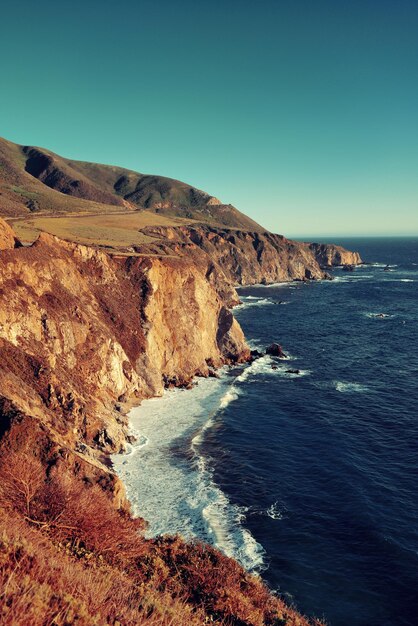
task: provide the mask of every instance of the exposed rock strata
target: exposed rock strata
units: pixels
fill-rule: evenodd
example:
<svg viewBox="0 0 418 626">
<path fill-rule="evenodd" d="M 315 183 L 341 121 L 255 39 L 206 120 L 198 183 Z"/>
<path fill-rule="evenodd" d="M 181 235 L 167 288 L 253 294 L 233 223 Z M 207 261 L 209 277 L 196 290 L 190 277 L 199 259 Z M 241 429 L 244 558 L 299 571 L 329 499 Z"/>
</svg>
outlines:
<svg viewBox="0 0 418 626">
<path fill-rule="evenodd" d="M 0 250 L 12 249 L 20 246 L 20 244 L 16 237 L 14 232 L 12 228 L 5 221 L 0 218 Z"/>
<path fill-rule="evenodd" d="M 99 461 L 98 449 L 115 451 L 123 448 L 126 431 L 125 418 L 114 408 L 116 403 L 162 393 L 164 381 L 173 380 L 179 385 L 188 381 L 196 374 L 209 375 L 212 366 L 249 359 L 249 351 L 239 326 L 202 273 L 188 259 L 113 258 L 101 251 L 64 241 L 43 233 L 32 247 L 0 251 L 0 393 L 3 401 L 14 407 L 10 415 L 25 416 L 37 422 L 53 442 L 76 452 L 87 461 Z"/>
<path fill-rule="evenodd" d="M 332 244 L 308 243 L 310 244 L 305 244 L 312 252 L 321 268 L 330 268 L 333 266 L 346 265 L 350 265 L 354 266 L 363 263 L 359 253 L 349 251 L 338 245 Z"/>
<path fill-rule="evenodd" d="M 38 561 L 28 558 L 24 577 L 34 591 L 42 590 L 45 605 L 36 603 L 41 613 L 54 599 L 64 603 L 71 597 L 65 577 L 60 587 L 55 579 L 67 571 L 73 586 L 81 572 L 84 579 L 93 573 L 123 577 L 123 588 L 129 587 L 129 600 L 119 598 L 118 610 L 127 612 L 132 601 L 131 590 L 136 589 L 138 606 L 151 592 L 161 606 L 172 609 L 174 597 L 185 597 L 181 615 L 193 614 L 195 624 L 225 618 L 225 623 L 254 625 L 283 623 L 289 626 L 320 624 L 303 618 L 266 590 L 261 581 L 251 577 L 235 562 L 210 547 L 184 543 L 180 538 L 159 538 L 156 542 L 134 539 L 142 557 L 121 560 L 119 538 L 133 541 L 125 527 L 131 523 L 123 485 L 106 464 L 105 452 L 121 450 L 126 439 L 127 425 L 119 402 L 161 393 L 165 383 L 183 385 L 195 375 L 213 375 L 213 368 L 225 363 L 252 359 L 241 330 L 220 294 L 222 284 L 230 301 L 237 297 L 221 266 L 205 268 L 206 260 L 192 258 L 112 257 L 100 250 L 66 242 L 44 233 L 31 247 L 18 247 L 12 230 L 0 219 L 0 459 L 6 469 L 11 459 L 37 468 L 35 510 L 27 504 L 25 516 L 2 489 L 1 496 L 7 514 L 1 528 L 16 531 L 21 555 L 23 548 L 37 552 Z M 54 559 L 54 586 L 47 590 L 39 564 L 40 548 Z M 82 502 L 78 528 L 59 521 L 71 504 L 71 493 L 77 493 L 77 506 Z M 102 494 L 97 485 L 109 495 L 120 514 L 112 517 L 103 502 L 97 509 L 96 501 Z M 111 553 L 102 545 L 103 539 L 98 511 L 104 511 L 106 540 L 116 535 Z M 91 623 L 87 607 L 80 620 L 80 606 L 75 604 L 75 619 L 82 624 Z M 42 502 L 49 502 L 52 497 L 56 511 L 42 509 Z M 65 537 L 66 552 L 61 552 L 60 533 Z M 18 584 L 17 593 L 23 595 L 23 583 Z M 118 615 L 117 623 L 129 623 Z M 225 574 L 219 585 L 219 570 Z M 111 609 L 101 605 L 104 615 Z M 43 624 L 41 615 L 36 623 Z"/>
<path fill-rule="evenodd" d="M 182 257 L 191 257 L 198 266 L 205 272 L 208 279 L 216 288 L 223 298 L 231 304 L 235 303 L 236 293 L 230 288 L 234 285 L 247 285 L 297 280 L 321 279 L 327 277 L 321 266 L 330 267 L 337 264 L 346 263 L 355 264 L 361 262 L 360 256 L 333 245 L 306 244 L 286 239 L 285 237 L 267 232 L 262 233 L 223 228 L 216 228 L 205 225 L 174 227 L 148 227 L 142 231 L 147 235 L 155 238 L 155 242 L 138 247 L 138 251 L 143 253 L 172 254 Z"/>
<path fill-rule="evenodd" d="M 52 443 L 77 454 L 80 459 L 103 471 L 99 450 L 112 451 L 123 449 L 126 435 L 126 418 L 114 405 L 162 393 L 164 385 L 187 385 L 194 375 L 212 375 L 214 368 L 224 363 L 249 360 L 251 356 L 240 328 L 228 307 L 239 301 L 233 285 L 324 277 L 311 248 L 269 233 L 262 234 L 204 226 L 171 228 L 149 227 L 147 231 L 156 241 L 141 248 L 142 252 L 157 252 L 163 256 L 112 257 L 100 250 L 63 241 L 44 232 L 31 247 L 20 247 L 11 228 L 0 219 L 0 400 L 14 408 L 2 414 L 10 416 L 10 424 L 3 418 L 2 431 L 7 430 L 19 416 L 42 430 Z M 347 261 L 349 253 L 337 247 L 321 248 L 318 254 L 328 262 Z"/>
</svg>

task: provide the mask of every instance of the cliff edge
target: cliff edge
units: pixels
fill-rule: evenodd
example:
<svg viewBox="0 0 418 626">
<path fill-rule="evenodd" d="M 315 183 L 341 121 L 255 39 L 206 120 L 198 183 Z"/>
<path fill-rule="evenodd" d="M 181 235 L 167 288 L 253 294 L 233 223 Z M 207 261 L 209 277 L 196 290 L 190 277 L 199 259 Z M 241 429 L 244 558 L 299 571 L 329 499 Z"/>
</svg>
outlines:
<svg viewBox="0 0 418 626">
<path fill-rule="evenodd" d="M 361 263 L 360 256 L 333 245 L 299 243 L 269 232 L 230 205 L 181 181 L 129 171 L 122 168 L 68 160 L 46 150 L 0 140 L 0 213 L 12 220 L 18 234 L 0 218 L 0 529 L 0 576 L 5 588 L 0 620 L 5 626 L 130 625 L 157 625 L 218 623 L 230 626 L 320 625 L 318 621 L 305 618 L 266 588 L 262 581 L 213 548 L 176 537 L 144 540 L 145 521 L 131 517 L 123 486 L 110 467 L 109 453 L 123 450 L 129 438 L 126 413 L 130 406 L 174 386 L 189 387 L 195 376 L 213 375 L 215 367 L 250 360 L 250 350 L 230 308 L 239 302 L 236 285 L 327 278 L 326 270 L 335 265 Z"/>
<path fill-rule="evenodd" d="M 9 228 L 0 221 L 0 232 L 6 233 L 0 256 L 0 472 L 2 479 L 0 486 L 0 579 L 5 583 L 0 620 L 7 626 L 39 625 L 157 625 L 210 623 L 257 626 L 283 624 L 302 626 L 319 622 L 309 621 L 269 592 L 260 579 L 247 573 L 238 564 L 207 545 L 185 543 L 180 537 L 145 540 L 142 533 L 145 521 L 131 518 L 123 487 L 109 466 L 107 452 L 122 450 L 127 439 L 126 407 L 142 398 L 161 393 L 165 386 L 189 384 L 193 376 L 208 376 L 214 366 L 248 360 L 250 354 L 240 327 L 215 289 L 190 258 L 120 257 L 44 234 L 30 247 L 17 247 Z"/>
</svg>

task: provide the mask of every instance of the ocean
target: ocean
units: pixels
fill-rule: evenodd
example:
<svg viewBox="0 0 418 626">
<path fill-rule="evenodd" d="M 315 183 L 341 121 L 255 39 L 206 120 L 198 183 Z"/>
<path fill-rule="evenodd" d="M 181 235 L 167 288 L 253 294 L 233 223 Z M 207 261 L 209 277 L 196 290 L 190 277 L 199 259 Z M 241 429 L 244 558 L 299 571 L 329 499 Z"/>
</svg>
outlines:
<svg viewBox="0 0 418 626">
<path fill-rule="evenodd" d="M 359 252 L 368 264 L 349 272 L 335 268 L 332 281 L 239 288 L 242 304 L 233 310 L 251 346 L 261 350 L 273 342 L 281 343 L 287 360 L 264 356 L 249 366 L 222 369 L 220 379 L 199 379 L 195 389 L 167 391 L 162 398 L 149 400 L 130 412 L 131 424 L 137 440 L 125 454 L 112 457 L 117 471 L 125 483 L 135 512 L 150 521 L 148 536 L 171 532 L 210 542 L 264 578 L 266 582 L 302 612 L 324 618 L 332 626 L 410 626 L 418 624 L 418 238 L 376 239 L 356 239 L 334 241 Z"/>
</svg>

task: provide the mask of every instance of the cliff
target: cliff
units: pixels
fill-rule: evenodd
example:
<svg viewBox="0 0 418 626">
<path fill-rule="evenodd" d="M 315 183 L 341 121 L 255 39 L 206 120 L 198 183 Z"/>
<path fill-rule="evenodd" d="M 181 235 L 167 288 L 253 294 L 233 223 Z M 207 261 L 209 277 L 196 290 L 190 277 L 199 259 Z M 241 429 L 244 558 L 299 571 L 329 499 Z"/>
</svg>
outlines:
<svg viewBox="0 0 418 626">
<path fill-rule="evenodd" d="M 9 225 L 0 219 L 0 525 L 0 578 L 6 589 L 0 620 L 5 626 L 88 625 L 157 625 L 217 623 L 233 626 L 305 626 L 319 622 L 307 620 L 268 591 L 260 579 L 249 575 L 235 562 L 208 546 L 186 543 L 179 537 L 146 541 L 143 536 L 144 521 L 131 518 L 123 486 L 110 468 L 108 453 L 122 450 L 129 439 L 126 412 L 131 404 L 161 393 L 166 386 L 189 386 L 194 376 L 207 376 L 224 363 L 244 362 L 250 358 L 248 345 L 229 308 L 238 303 L 236 285 L 326 278 L 323 268 L 361 262 L 360 257 L 337 246 L 299 243 L 268 232 L 230 205 L 185 183 L 162 177 L 145 175 L 111 166 L 72 161 L 40 148 L 19 146 L 0 139 L 0 210 L 3 215 L 31 217 L 15 221 L 23 246 Z"/>
<path fill-rule="evenodd" d="M 31 247 L 20 247 L 9 227 L 0 220 L 0 355 L 2 366 L 0 370 L 0 529 L 0 579 L 8 583 L 1 618 L 5 626 L 42 625 L 141 624 L 154 625 L 214 623 L 256 626 L 283 624 L 305 626 L 310 622 L 269 592 L 258 577 L 250 576 L 235 562 L 208 546 L 186 543 L 180 538 L 143 539 L 143 520 L 132 520 L 122 486 L 111 470 L 105 453 L 123 449 L 128 430 L 123 409 L 132 401 L 162 392 L 165 385 L 188 385 L 194 375 L 207 376 L 215 366 L 249 359 L 249 351 L 239 326 L 212 285 L 191 258 L 119 257 L 43 234 Z M 14 579 L 15 567 L 19 567 L 20 579 Z"/>
<path fill-rule="evenodd" d="M 347 265 L 357 265 L 362 263 L 362 260 L 358 252 L 351 252 L 340 246 L 333 244 L 308 243 L 304 245 L 312 252 L 321 268 L 330 268 L 334 266 Z"/>
<path fill-rule="evenodd" d="M 0 374 L 1 389 L 20 411 L 33 415 L 66 438 L 71 446 L 79 440 L 90 445 L 95 442 L 109 449 L 119 449 L 124 441 L 120 416 L 112 409 L 117 401 L 161 394 L 165 380 L 186 385 L 195 374 L 207 375 L 210 367 L 248 358 L 249 354 L 241 329 L 200 271 L 188 259 L 112 258 L 101 251 L 62 241 L 43 233 L 32 247 L 2 250 L 0 261 L 0 334 L 2 366 Z"/>
<path fill-rule="evenodd" d="M 19 246 L 20 242 L 17 239 L 13 230 L 4 220 L 0 219 L 0 250 L 12 249 Z"/>
<path fill-rule="evenodd" d="M 190 258 L 202 270 L 221 296 L 232 306 L 236 301 L 236 294 L 233 285 L 265 284 L 297 280 L 313 280 L 329 277 L 322 269 L 342 264 L 356 264 L 361 263 L 360 255 L 346 250 L 338 246 L 326 244 L 306 244 L 286 239 L 282 236 L 267 232 L 253 232 L 222 228 L 215 228 L 208 225 L 195 225 L 174 227 L 152 226 L 141 229 L 151 242 L 134 247 L 139 253 L 146 254 L 174 255 L 183 258 Z"/>
</svg>

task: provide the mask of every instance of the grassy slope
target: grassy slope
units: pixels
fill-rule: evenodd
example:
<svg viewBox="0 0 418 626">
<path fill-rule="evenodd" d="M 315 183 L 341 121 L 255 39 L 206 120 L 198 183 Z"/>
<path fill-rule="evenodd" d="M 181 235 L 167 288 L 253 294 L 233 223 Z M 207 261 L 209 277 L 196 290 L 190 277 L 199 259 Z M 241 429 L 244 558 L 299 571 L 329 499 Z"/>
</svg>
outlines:
<svg viewBox="0 0 418 626">
<path fill-rule="evenodd" d="M 47 214 L 61 214 L 87 212 L 104 213 L 116 210 L 113 206 L 94 201 L 63 194 L 45 185 L 25 171 L 26 157 L 21 147 L 0 138 L 0 215 L 7 217 L 25 216 L 42 213 Z"/>
<path fill-rule="evenodd" d="M 196 626 L 211 623 L 227 626 L 320 626 L 320 622 L 307 620 L 268 591 L 260 579 L 247 573 L 235 562 L 206 545 L 185 543 L 180 537 L 145 540 L 141 534 L 142 520 L 133 520 L 127 512 L 118 512 L 100 487 L 83 485 L 73 474 L 57 470 L 53 462 L 46 476 L 42 462 L 28 452 L 6 450 L 0 457 L 0 472 L 3 478 L 0 484 L 0 621 L 4 626 L 68 626 L 73 623 L 82 626 L 178 626 L 183 625 Z"/>
<path fill-rule="evenodd" d="M 47 215 L 13 219 L 13 227 L 20 241 L 31 243 L 37 238 L 40 232 L 47 232 L 63 239 L 80 243 L 108 248 L 118 251 L 130 251 L 131 246 L 146 243 L 152 239 L 139 231 L 150 225 L 174 226 L 189 223 L 191 221 L 151 213 L 147 211 L 135 212 L 130 211 L 101 214 L 91 214 L 67 215 L 60 217 Z"/>
<path fill-rule="evenodd" d="M 147 175 L 116 167 L 66 159 L 44 149 L 17 145 L 0 138 L 0 215 L 11 217 L 45 214 L 60 215 L 66 214 L 93 213 L 97 215 L 97 224 L 100 225 L 100 215 L 118 210 L 125 211 L 147 210 L 152 216 L 183 219 L 250 230 L 264 230 L 258 224 L 230 205 L 214 204 L 218 201 L 205 192 L 183 182 L 161 176 Z M 147 218 L 155 220 L 154 224 L 162 224 L 157 218 Z"/>
</svg>

